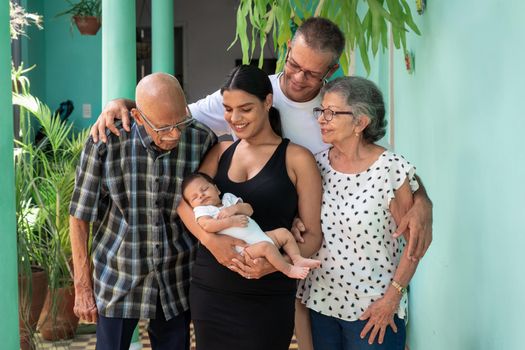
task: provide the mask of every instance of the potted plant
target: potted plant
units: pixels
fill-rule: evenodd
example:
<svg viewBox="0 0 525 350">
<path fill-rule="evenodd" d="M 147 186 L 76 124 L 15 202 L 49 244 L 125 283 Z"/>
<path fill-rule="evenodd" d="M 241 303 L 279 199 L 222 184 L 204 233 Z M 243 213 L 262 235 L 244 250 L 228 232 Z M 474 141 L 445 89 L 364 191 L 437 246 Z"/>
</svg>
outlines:
<svg viewBox="0 0 525 350">
<path fill-rule="evenodd" d="M 34 334 L 47 291 L 47 268 L 50 255 L 47 250 L 47 243 L 44 237 L 39 236 L 36 226 L 36 218 L 38 214 L 38 210 L 34 204 L 28 182 L 25 174 L 33 168 L 31 161 L 18 147 L 14 149 L 15 179 L 16 214 L 17 228 L 18 276 L 18 296 L 20 349 L 35 349 Z M 26 35 L 26 26 L 35 25 L 38 29 L 42 29 L 42 16 L 28 12 L 15 2 L 10 1 L 10 27 L 11 39 L 15 40 Z M 22 64 L 16 68 L 12 62 L 11 76 L 13 92 L 24 94 L 29 93 L 29 80 L 24 75 L 34 67 L 25 69 Z M 16 135 L 17 139 L 27 137 L 29 134 L 21 122 L 23 133 Z M 25 116 L 23 108 L 20 112 L 23 121 Z"/>
<path fill-rule="evenodd" d="M 18 143 L 23 159 L 33 167 L 24 171 L 24 176 L 36 214 L 34 220 L 34 228 L 37 236 L 45 240 L 46 252 L 50 258 L 47 262 L 48 276 L 48 292 L 38 326 L 43 338 L 47 340 L 67 339 L 73 337 L 79 319 L 73 314 L 74 294 L 72 286 L 73 276 L 71 265 L 71 249 L 69 239 L 69 203 L 74 186 L 75 170 L 88 130 L 73 135 L 72 124 L 60 120 L 59 116 L 53 114 L 45 104 L 29 94 L 19 94 L 13 93 L 13 104 L 30 113 L 21 124 L 26 131 L 33 130 L 31 121 L 37 122 L 44 137 L 38 142 L 34 142 L 31 136 L 23 137 Z"/>
<path fill-rule="evenodd" d="M 47 274 L 50 256 L 47 237 L 41 236 L 36 223 L 38 214 L 38 209 L 33 200 L 28 174 L 34 170 L 33 158 L 27 156 L 20 147 L 15 147 L 14 152 L 17 234 L 19 298 L 19 320 L 20 346 L 22 350 L 35 348 L 34 335 L 47 292 Z M 18 68 L 12 67 L 11 75 L 14 94 L 27 94 L 29 90 L 29 80 L 23 75 L 34 67 L 26 69 L 21 64 Z M 20 114 L 21 118 L 19 139 L 28 142 L 31 133 L 26 121 L 28 115 L 25 109 L 21 107 Z"/>
<path fill-rule="evenodd" d="M 80 0 L 77 2 L 73 2 L 70 0 L 66 0 L 70 6 L 67 10 L 58 14 L 57 16 L 66 15 L 70 15 L 72 23 L 74 22 L 82 35 L 95 35 L 101 27 L 101 0 Z"/>
<path fill-rule="evenodd" d="M 15 188 L 16 192 L 17 242 L 18 253 L 19 315 L 20 346 L 22 350 L 34 348 L 34 335 L 38 321 L 48 289 L 47 268 L 50 255 L 46 254 L 47 250 L 46 239 L 40 236 L 36 227 L 36 218 L 38 211 L 33 202 L 24 177 L 24 171 L 30 164 L 21 152 L 15 152 Z"/>
</svg>

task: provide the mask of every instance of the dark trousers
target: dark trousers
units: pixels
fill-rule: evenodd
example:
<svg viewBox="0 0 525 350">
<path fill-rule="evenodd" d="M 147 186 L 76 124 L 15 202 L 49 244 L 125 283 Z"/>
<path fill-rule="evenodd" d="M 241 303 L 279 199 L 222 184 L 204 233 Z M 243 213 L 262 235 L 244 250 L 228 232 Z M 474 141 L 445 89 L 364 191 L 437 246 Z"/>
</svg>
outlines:
<svg viewBox="0 0 525 350">
<path fill-rule="evenodd" d="M 189 310 L 167 321 L 166 320 L 160 302 L 160 298 L 157 299 L 156 318 L 150 320 L 148 329 L 151 345 L 153 350 L 190 350 L 190 332 L 189 327 L 191 318 Z M 97 341 L 96 350 L 129 350 L 133 332 L 138 323 L 139 319 L 110 318 L 99 315 L 96 330 Z"/>
</svg>

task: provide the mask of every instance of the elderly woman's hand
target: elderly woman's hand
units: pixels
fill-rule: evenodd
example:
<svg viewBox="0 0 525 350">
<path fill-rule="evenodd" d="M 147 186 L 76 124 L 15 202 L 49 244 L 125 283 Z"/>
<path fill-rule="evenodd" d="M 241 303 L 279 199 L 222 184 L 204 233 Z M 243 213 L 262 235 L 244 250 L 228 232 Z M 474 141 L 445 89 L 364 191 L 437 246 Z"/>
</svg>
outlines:
<svg viewBox="0 0 525 350">
<path fill-rule="evenodd" d="M 370 305 L 361 316 L 360 320 L 369 320 L 359 335 L 363 339 L 370 333 L 368 344 L 373 344 L 377 336 L 378 338 L 378 343 L 382 345 L 388 325 L 397 334 L 397 327 L 394 321 L 394 316 L 399 306 L 400 296 L 397 292 L 391 292 L 388 290 L 384 297 L 377 300 Z"/>
</svg>

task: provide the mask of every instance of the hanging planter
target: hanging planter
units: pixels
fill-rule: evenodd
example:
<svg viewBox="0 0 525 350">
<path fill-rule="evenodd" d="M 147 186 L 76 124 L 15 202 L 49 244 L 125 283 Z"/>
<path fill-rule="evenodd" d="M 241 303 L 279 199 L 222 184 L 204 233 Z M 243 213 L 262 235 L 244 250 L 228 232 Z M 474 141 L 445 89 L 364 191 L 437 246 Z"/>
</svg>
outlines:
<svg viewBox="0 0 525 350">
<path fill-rule="evenodd" d="M 83 35 L 96 35 L 101 26 L 101 21 L 99 17 L 91 16 L 73 16 L 73 19 L 79 31 Z"/>
<path fill-rule="evenodd" d="M 66 10 L 56 15 L 58 16 L 67 15 L 71 15 L 71 24 L 75 23 L 79 31 L 83 35 L 95 35 L 101 27 L 101 0 L 80 0 L 77 2 L 73 2 L 70 0 L 65 1 L 71 6 Z"/>
</svg>

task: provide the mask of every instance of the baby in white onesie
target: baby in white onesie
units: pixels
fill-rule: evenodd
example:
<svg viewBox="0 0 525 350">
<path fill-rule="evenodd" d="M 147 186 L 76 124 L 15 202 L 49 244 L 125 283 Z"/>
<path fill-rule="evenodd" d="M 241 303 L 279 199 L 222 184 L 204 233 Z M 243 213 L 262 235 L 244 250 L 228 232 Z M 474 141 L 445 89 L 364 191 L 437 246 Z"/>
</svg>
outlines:
<svg viewBox="0 0 525 350">
<path fill-rule="evenodd" d="M 264 233 L 257 223 L 249 217 L 254 213 L 250 204 L 243 203 L 241 199 L 230 193 L 225 193 L 221 200 L 219 191 L 213 180 L 208 175 L 201 173 L 194 173 L 184 180 L 182 186 L 182 194 L 185 201 L 193 208 L 197 222 L 206 232 L 215 232 L 228 235 L 242 240 L 250 245 L 244 249 L 251 258 L 264 257 L 278 270 L 291 278 L 304 279 L 307 275 L 310 269 L 320 267 L 320 261 L 301 257 L 298 246 L 291 232 L 284 227 Z M 281 246 L 292 261 L 293 265 L 287 262 L 279 252 Z"/>
</svg>

